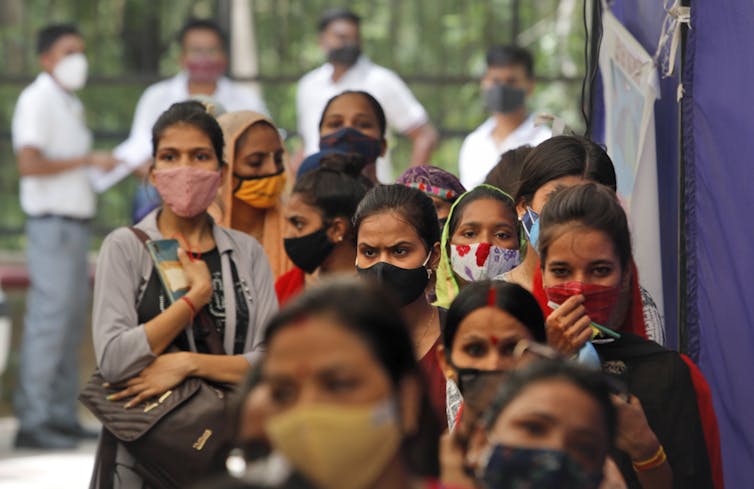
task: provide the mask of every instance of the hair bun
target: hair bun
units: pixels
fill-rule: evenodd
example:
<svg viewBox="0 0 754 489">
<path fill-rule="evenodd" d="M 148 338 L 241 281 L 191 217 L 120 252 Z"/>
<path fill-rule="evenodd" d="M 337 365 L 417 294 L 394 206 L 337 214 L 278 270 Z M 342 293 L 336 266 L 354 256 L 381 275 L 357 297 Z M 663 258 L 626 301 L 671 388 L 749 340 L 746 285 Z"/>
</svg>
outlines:
<svg viewBox="0 0 754 489">
<path fill-rule="evenodd" d="M 326 169 L 343 173 L 353 178 L 357 178 L 361 175 L 362 171 L 366 165 L 366 161 L 364 157 L 357 153 L 348 153 L 332 152 L 322 156 L 320 162 L 320 167 Z"/>
</svg>

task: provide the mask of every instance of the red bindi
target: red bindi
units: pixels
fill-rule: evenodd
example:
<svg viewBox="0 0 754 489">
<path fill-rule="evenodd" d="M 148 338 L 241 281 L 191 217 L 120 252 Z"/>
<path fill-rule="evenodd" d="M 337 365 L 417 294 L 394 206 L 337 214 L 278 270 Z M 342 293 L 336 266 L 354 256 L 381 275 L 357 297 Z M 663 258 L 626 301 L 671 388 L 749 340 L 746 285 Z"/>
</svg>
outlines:
<svg viewBox="0 0 754 489">
<path fill-rule="evenodd" d="M 496 347 L 500 342 L 500 338 L 494 336 L 490 336 L 489 339 L 492 345 Z"/>
</svg>

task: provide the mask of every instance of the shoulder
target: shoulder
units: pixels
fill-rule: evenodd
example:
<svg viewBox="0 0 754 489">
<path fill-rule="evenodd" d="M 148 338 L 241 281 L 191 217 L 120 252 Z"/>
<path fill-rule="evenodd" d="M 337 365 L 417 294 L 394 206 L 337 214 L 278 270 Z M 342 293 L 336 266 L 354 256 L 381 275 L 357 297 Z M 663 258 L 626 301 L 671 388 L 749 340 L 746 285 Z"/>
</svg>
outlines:
<svg viewBox="0 0 754 489">
<path fill-rule="evenodd" d="M 387 88 L 393 88 L 408 89 L 408 87 L 400 76 L 392 70 L 377 64 L 370 62 L 370 63 L 362 68 L 364 72 L 366 79 L 371 83 L 387 84 Z"/>
<path fill-rule="evenodd" d="M 313 69 L 306 73 L 300 78 L 298 82 L 299 86 L 306 85 L 319 82 L 324 76 L 324 70 L 325 66 L 323 65 Z"/>
<path fill-rule="evenodd" d="M 109 262 L 122 259 L 129 260 L 140 255 L 145 251 L 141 242 L 130 228 L 126 227 L 122 227 L 116 229 L 107 235 L 103 241 L 99 251 L 99 255 L 100 259 Z"/>
<path fill-rule="evenodd" d="M 165 79 L 152 84 L 146 87 L 139 100 L 148 100 L 159 99 L 165 96 L 169 90 L 172 84 L 176 82 L 175 77 L 170 77 L 172 78 Z"/>
</svg>

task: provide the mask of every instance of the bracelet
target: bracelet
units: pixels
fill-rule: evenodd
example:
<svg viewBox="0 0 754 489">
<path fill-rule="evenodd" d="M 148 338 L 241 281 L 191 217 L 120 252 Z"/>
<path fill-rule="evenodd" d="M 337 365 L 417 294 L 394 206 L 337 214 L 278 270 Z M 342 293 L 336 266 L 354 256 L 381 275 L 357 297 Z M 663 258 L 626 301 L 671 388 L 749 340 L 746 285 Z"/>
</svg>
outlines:
<svg viewBox="0 0 754 489">
<path fill-rule="evenodd" d="M 640 472 L 647 471 L 659 467 L 667 461 L 667 456 L 662 445 L 660 445 L 656 453 L 651 457 L 645 460 L 637 461 L 633 461 L 632 464 L 635 471 Z"/>
<path fill-rule="evenodd" d="M 192 301 L 185 295 L 182 295 L 180 299 L 184 301 L 189 306 L 191 313 L 192 320 L 196 315 L 196 309 Z"/>
</svg>

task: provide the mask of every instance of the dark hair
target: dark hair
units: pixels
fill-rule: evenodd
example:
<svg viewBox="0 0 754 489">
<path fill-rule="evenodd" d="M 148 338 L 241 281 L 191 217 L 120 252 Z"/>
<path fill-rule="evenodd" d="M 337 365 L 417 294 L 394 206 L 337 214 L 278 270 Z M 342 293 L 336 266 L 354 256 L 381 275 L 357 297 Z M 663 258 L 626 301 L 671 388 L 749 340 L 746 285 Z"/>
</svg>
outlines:
<svg viewBox="0 0 754 489">
<path fill-rule="evenodd" d="M 352 11 L 344 8 L 331 8 L 322 13 L 318 22 L 318 32 L 321 33 L 325 31 L 332 22 L 339 20 L 346 20 L 352 22 L 358 26 L 360 26 L 361 20 L 360 16 L 359 16 Z"/>
<path fill-rule="evenodd" d="M 614 191 L 602 185 L 594 183 L 583 184 L 559 190 L 553 193 L 543 208 L 540 217 L 539 251 L 541 260 L 541 266 L 544 270 L 549 245 L 567 230 L 572 230 L 576 227 L 602 231 L 611 239 L 623 270 L 627 270 L 631 260 L 631 244 L 630 233 L 626 215 Z M 566 223 L 568 228 L 563 227 Z"/>
<path fill-rule="evenodd" d="M 188 33 L 193 30 L 209 30 L 214 32 L 220 41 L 224 51 L 227 53 L 228 49 L 228 39 L 226 34 L 217 23 L 209 19 L 190 18 L 184 23 L 176 38 L 183 49 L 185 39 Z"/>
<path fill-rule="evenodd" d="M 72 24 L 53 24 L 45 27 L 38 32 L 37 39 L 37 54 L 40 55 L 49 51 L 56 42 L 62 37 L 68 35 L 73 35 L 81 37 L 81 35 L 76 25 Z"/>
<path fill-rule="evenodd" d="M 318 209 L 327 225 L 334 217 L 346 217 L 349 225 L 359 203 L 364 197 L 369 187 L 365 184 L 364 180 L 368 180 L 361 173 L 364 159 L 360 155 L 354 154 L 330 153 L 321 158 L 319 167 L 305 174 L 297 180 L 291 193 L 299 194 L 305 203 Z"/>
<path fill-rule="evenodd" d="M 493 281 L 485 280 L 470 283 L 460 291 L 448 310 L 443 332 L 443 344 L 447 353 L 451 352 L 455 336 L 462 321 L 473 312 L 478 309 L 489 306 L 489 299 L 494 291 L 495 307 L 511 315 L 519 321 L 528 329 L 535 341 L 542 343 L 546 343 L 545 322 L 544 317 L 538 303 L 532 294 L 517 284 L 500 281 Z"/>
<path fill-rule="evenodd" d="M 519 65 L 524 67 L 527 75 L 530 79 L 534 78 L 534 66 L 533 57 L 530 51 L 522 47 L 511 45 L 493 45 L 487 50 L 486 57 L 486 61 L 487 67 L 504 67 L 514 65 Z"/>
<path fill-rule="evenodd" d="M 398 385 L 405 377 L 417 373 L 417 368 L 412 341 L 408 333 L 408 329 L 400 314 L 398 306 L 389 295 L 376 285 L 366 281 L 353 278 L 338 278 L 310 288 L 287 304 L 269 323 L 265 335 L 265 344 L 269 345 L 278 333 L 288 327 L 295 325 L 301 318 L 314 315 L 326 315 L 331 317 L 346 329 L 362 339 L 368 348 L 384 369 L 394 385 Z"/>
<path fill-rule="evenodd" d="M 610 397 L 612 387 L 605 374 L 598 370 L 591 370 L 572 362 L 548 360 L 538 360 L 532 364 L 511 372 L 504 383 L 502 383 L 493 401 L 484 415 L 482 421 L 486 430 L 491 429 L 501 414 L 510 403 L 521 395 L 526 388 L 536 383 L 551 380 L 560 380 L 568 382 L 593 398 L 598 404 L 604 415 L 605 427 L 608 434 L 608 451 L 612 446 L 617 428 L 617 414 Z"/>
<path fill-rule="evenodd" d="M 327 102 L 321 114 L 318 127 L 321 131 L 324 122 L 324 118 L 331 104 L 340 97 L 346 95 L 359 95 L 365 98 L 373 110 L 378 120 L 378 125 L 380 130 L 381 138 L 385 139 L 387 124 L 385 113 L 381 105 L 376 98 L 366 91 L 356 90 L 346 90 L 330 98 Z"/>
<path fill-rule="evenodd" d="M 156 156 L 160 138 L 162 134 L 167 128 L 177 124 L 185 124 L 190 125 L 200 130 L 208 136 L 221 166 L 223 163 L 223 152 L 224 142 L 222 130 L 215 118 L 207 112 L 205 107 L 201 102 L 190 100 L 172 104 L 166 111 L 162 113 L 152 128 L 152 157 Z"/>
<path fill-rule="evenodd" d="M 511 196 L 504 193 L 504 191 L 487 187 L 482 185 L 474 188 L 459 198 L 452 212 L 452 215 L 448 222 L 448 236 L 451 238 L 461 221 L 466 207 L 470 204 L 478 200 L 491 199 L 498 201 L 504 205 L 509 209 L 514 217 L 514 222 L 517 227 L 518 223 L 516 216 L 515 205 Z"/>
<path fill-rule="evenodd" d="M 385 212 L 395 212 L 401 215 L 406 222 L 414 228 L 427 250 L 431 250 L 435 243 L 440 242 L 440 232 L 437 222 L 438 218 L 433 201 L 425 194 L 419 190 L 398 184 L 377 185 L 369 191 L 359 205 L 354 216 L 354 233 L 357 237 L 361 223 L 368 217 Z"/>
<path fill-rule="evenodd" d="M 616 191 L 617 187 L 615 170 L 612 161 L 603 148 L 589 139 L 579 136 L 556 136 L 544 141 L 534 148 L 525 159 L 521 172 L 520 181 L 516 197 L 516 204 L 530 204 L 537 190 L 550 181 L 566 176 L 579 176 L 607 186 Z"/>
<path fill-rule="evenodd" d="M 484 183 L 497 187 L 512 196 L 517 194 L 520 181 L 521 172 L 525 159 L 533 149 L 532 146 L 525 145 L 514 149 L 507 151 L 501 155 L 496 166 L 492 168 L 486 177 Z"/>
</svg>

